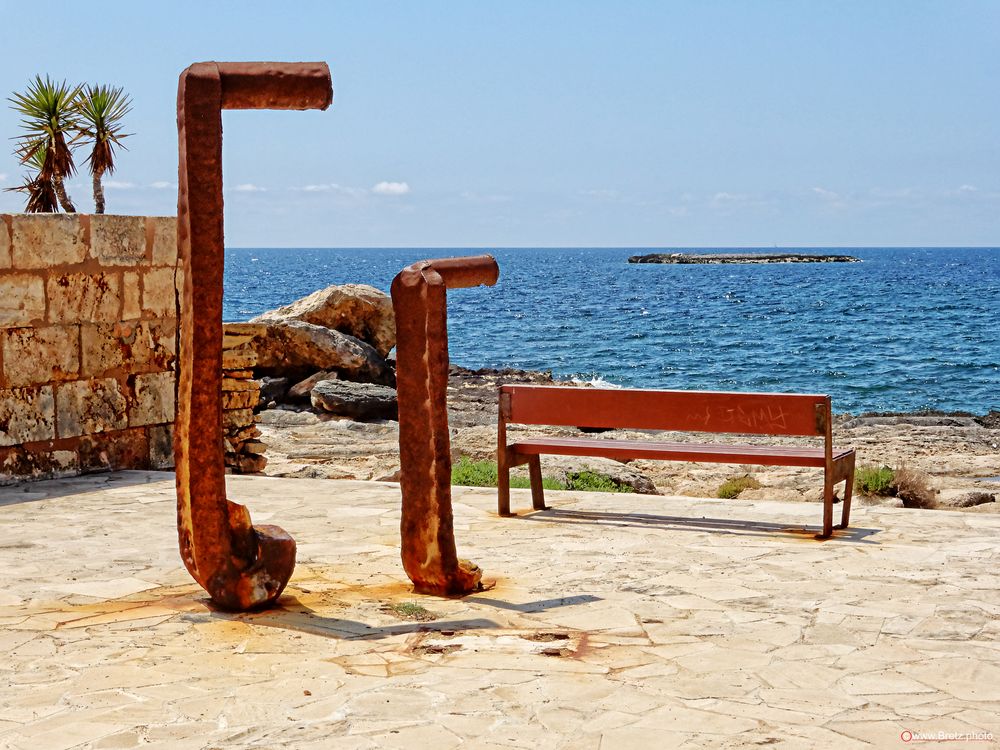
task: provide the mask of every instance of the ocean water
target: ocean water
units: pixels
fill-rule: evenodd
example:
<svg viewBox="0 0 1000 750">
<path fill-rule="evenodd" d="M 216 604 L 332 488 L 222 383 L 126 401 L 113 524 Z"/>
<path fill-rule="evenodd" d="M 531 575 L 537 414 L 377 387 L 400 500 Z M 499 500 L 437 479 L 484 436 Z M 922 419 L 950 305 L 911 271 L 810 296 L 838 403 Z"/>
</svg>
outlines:
<svg viewBox="0 0 1000 750">
<path fill-rule="evenodd" d="M 637 249 L 227 249 L 224 320 L 242 321 L 333 283 L 366 283 L 387 291 L 394 275 L 404 266 L 419 259 L 491 252 L 502 270 L 496 287 L 449 291 L 449 347 L 452 361 L 468 367 L 519 367 L 629 387 L 830 393 L 836 412 L 936 409 L 983 413 L 1000 405 L 1000 248 L 896 248 L 808 249 L 812 252 L 844 252 L 863 259 L 863 263 L 743 265 L 647 265 L 626 263 L 629 255 L 663 250 Z"/>
</svg>

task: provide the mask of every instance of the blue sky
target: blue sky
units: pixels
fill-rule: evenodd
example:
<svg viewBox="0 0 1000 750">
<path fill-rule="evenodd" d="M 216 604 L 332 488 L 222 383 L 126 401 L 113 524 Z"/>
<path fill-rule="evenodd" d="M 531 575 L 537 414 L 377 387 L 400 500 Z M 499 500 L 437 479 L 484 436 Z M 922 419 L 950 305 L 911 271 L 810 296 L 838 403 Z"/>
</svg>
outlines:
<svg viewBox="0 0 1000 750">
<path fill-rule="evenodd" d="M 127 126 L 134 134 L 108 187 L 108 212 L 170 214 L 176 211 L 176 81 L 181 69 L 200 60 L 325 60 L 332 66 L 335 102 L 326 112 L 228 112 L 224 115 L 227 244 L 235 246 L 699 246 L 1000 245 L 1000 1 L 736 2 L 295 2 L 139 2 L 47 3 L 44 25 L 34 7 L 19 0 L 0 0 L 5 27 L 0 92 L 22 89 L 34 74 L 125 86 L 136 102 Z M 15 185 L 23 171 L 9 151 L 18 118 L 6 106 L 0 109 L 0 187 Z M 83 210 L 90 210 L 89 179 L 76 179 L 70 192 Z M 0 192 L 0 211 L 20 210 L 20 195 Z"/>
</svg>

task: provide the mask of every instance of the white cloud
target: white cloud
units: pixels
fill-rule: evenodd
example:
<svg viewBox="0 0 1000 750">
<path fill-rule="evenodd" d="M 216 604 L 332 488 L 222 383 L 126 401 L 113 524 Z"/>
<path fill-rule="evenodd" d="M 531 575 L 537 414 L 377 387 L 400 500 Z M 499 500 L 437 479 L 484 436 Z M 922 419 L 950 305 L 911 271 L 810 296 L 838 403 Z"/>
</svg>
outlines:
<svg viewBox="0 0 1000 750">
<path fill-rule="evenodd" d="M 372 193 L 385 196 L 400 196 L 410 193 L 410 186 L 405 182 L 397 182 L 383 181 L 376 184 L 371 190 Z"/>
<path fill-rule="evenodd" d="M 367 189 L 345 186 L 335 183 L 321 183 L 319 184 L 310 184 L 298 187 L 291 187 L 290 190 L 304 192 L 330 192 L 357 197 L 365 195 L 368 193 Z"/>
<path fill-rule="evenodd" d="M 959 192 L 967 193 L 974 192 L 978 192 L 978 188 L 972 185 L 964 184 L 959 187 Z M 0 177 L 4 177 L 1 174 Z"/>
<path fill-rule="evenodd" d="M 7 174 L 5 173 L 0 173 L 0 182 L 5 182 L 7 179 Z"/>
<path fill-rule="evenodd" d="M 149 187 L 156 189 L 177 189 L 177 184 L 173 182 L 165 181 L 156 181 L 151 183 L 150 183 Z"/>
<path fill-rule="evenodd" d="M 840 199 L 839 193 L 820 187 L 812 187 L 811 191 L 822 198 L 835 201 Z"/>
<path fill-rule="evenodd" d="M 244 183 L 236 186 L 235 190 L 238 192 L 266 192 L 266 188 L 261 187 L 250 183 Z"/>
<path fill-rule="evenodd" d="M 114 190 L 117 189 L 123 190 L 132 189 L 136 187 L 135 183 L 126 181 L 108 180 L 102 183 L 105 188 Z"/>
</svg>

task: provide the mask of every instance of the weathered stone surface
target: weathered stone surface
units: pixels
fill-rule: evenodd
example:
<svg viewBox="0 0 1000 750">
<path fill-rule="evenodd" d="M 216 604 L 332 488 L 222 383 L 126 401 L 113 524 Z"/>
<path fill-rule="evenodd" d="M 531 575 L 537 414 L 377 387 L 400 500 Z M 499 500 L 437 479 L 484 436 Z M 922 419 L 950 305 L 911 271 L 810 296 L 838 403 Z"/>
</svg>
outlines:
<svg viewBox="0 0 1000 750">
<path fill-rule="evenodd" d="M 127 407 L 127 399 L 118 380 L 109 378 L 105 379 L 77 381 L 61 384 L 57 388 L 56 393 L 58 437 L 62 438 L 107 431 L 120 430 L 127 427 L 126 411 Z"/>
<path fill-rule="evenodd" d="M 266 322 L 270 323 L 297 320 L 337 330 L 369 344 L 384 358 L 395 345 L 395 324 L 391 300 L 388 295 L 373 287 L 361 284 L 333 285 L 313 293 L 288 305 L 253 318 L 251 322 Z"/>
<path fill-rule="evenodd" d="M 11 246 L 10 235 L 10 216 L 0 216 L 0 268 L 6 269 L 12 266 Z"/>
<path fill-rule="evenodd" d="M 384 359 L 369 345 L 351 336 L 329 328 L 296 320 L 267 324 L 266 333 L 253 339 L 246 347 L 256 353 L 256 370 L 271 375 L 294 375 L 321 370 L 336 370 L 339 374 L 355 380 L 386 383 L 391 381 L 392 375 Z"/>
<path fill-rule="evenodd" d="M 40 277 L 30 274 L 12 274 L 0 276 L 0 326 L 21 326 L 44 320 L 46 304 L 44 280 Z"/>
<path fill-rule="evenodd" d="M 53 439 L 55 435 L 55 405 L 52 386 L 29 388 L 17 388 L 0 391 L 0 446 L 10 446 L 19 444 Z"/>
<path fill-rule="evenodd" d="M 952 504 L 956 507 L 961 507 L 965 508 L 972 507 L 988 503 L 992 503 L 996 502 L 996 495 L 985 492 L 970 492 L 955 500 Z"/>
<path fill-rule="evenodd" d="M 236 457 L 235 466 L 239 473 L 246 474 L 262 473 L 267 466 L 267 458 L 262 455 L 257 455 L 251 454 L 249 455 L 240 455 Z"/>
<path fill-rule="evenodd" d="M 175 217 L 146 217 L 147 228 L 152 234 L 152 265 L 157 266 L 174 266 L 177 262 L 177 222 Z"/>
<path fill-rule="evenodd" d="M 129 429 L 121 431 L 82 436 L 79 446 L 79 462 L 81 472 L 104 471 L 125 468 L 140 469 L 149 468 L 149 445 L 146 431 L 142 429 Z"/>
<path fill-rule="evenodd" d="M 233 409 L 255 409 L 261 397 L 260 391 L 248 391 L 237 391 L 223 392 L 222 397 L 222 408 L 230 410 Z"/>
<path fill-rule="evenodd" d="M 138 272 L 131 271 L 123 272 L 121 293 L 122 301 L 122 309 L 120 317 L 123 320 L 133 320 L 142 317 L 142 306 L 140 282 L 140 276 Z"/>
<path fill-rule="evenodd" d="M 176 295 L 174 281 L 174 268 L 155 268 L 143 274 L 143 282 L 142 305 L 143 311 L 156 317 L 162 317 L 177 318 Z"/>
<path fill-rule="evenodd" d="M 312 389 L 317 383 L 327 380 L 336 380 L 337 376 L 336 372 L 330 371 L 320 371 L 297 383 L 289 389 L 285 397 L 287 401 L 296 402 L 309 402 Z"/>
<path fill-rule="evenodd" d="M 12 234 L 12 258 L 14 267 L 25 269 L 38 269 L 81 263 L 86 259 L 88 249 L 84 239 L 83 225 L 79 214 L 26 214 L 11 216 Z"/>
<path fill-rule="evenodd" d="M 334 414 L 363 420 L 378 419 L 398 419 L 398 409 L 395 389 L 381 385 L 334 380 L 320 381 L 312 388 L 310 397 L 313 407 Z"/>
<path fill-rule="evenodd" d="M 174 373 L 170 371 L 136 375 L 135 380 L 135 399 L 129 411 L 129 425 L 138 426 L 154 424 L 173 423 L 175 416 L 175 400 Z"/>
<path fill-rule="evenodd" d="M 20 483 L 28 479 L 46 479 L 72 476 L 79 472 L 78 455 L 76 451 L 64 450 L 40 450 L 33 448 L 29 449 L 19 446 L 0 448 L 0 485 Z"/>
<path fill-rule="evenodd" d="M 257 362 L 257 355 L 253 350 L 247 349 L 240 349 L 238 350 L 223 351 L 222 362 L 224 369 L 230 370 L 247 368 L 255 366 Z"/>
<path fill-rule="evenodd" d="M 94 215 L 90 217 L 91 227 L 91 255 L 104 266 L 133 266 L 143 264 L 146 260 L 146 219 L 140 216 Z"/>
<path fill-rule="evenodd" d="M 170 469 L 174 467 L 173 441 L 173 423 L 167 424 L 150 426 L 147 430 L 149 449 L 149 460 L 151 469 Z"/>
<path fill-rule="evenodd" d="M 9 386 L 32 386 L 58 380 L 72 379 L 77 377 L 80 367 L 78 326 L 49 326 L 36 328 L 13 328 L 0 331 L 3 352 L 4 376 Z"/>
<path fill-rule="evenodd" d="M 242 378 L 228 377 L 224 376 L 222 382 L 222 392 L 260 391 L 260 385 L 255 381 L 248 378 L 252 378 L 252 373 L 246 378 Z"/>
<path fill-rule="evenodd" d="M 96 322 L 111 322 L 119 320 L 121 307 L 120 279 L 117 274 L 100 272 L 95 274 L 57 274 L 48 278 L 46 288 L 49 304 L 48 320 L 53 323 L 72 323 L 85 321 Z"/>
<path fill-rule="evenodd" d="M 146 370 L 165 370 L 171 367 L 176 355 L 176 329 L 172 320 L 146 320 L 140 321 L 94 324 L 81 326 L 82 358 L 82 373 L 89 377 L 102 375 L 125 367 L 131 372 Z"/>
<path fill-rule="evenodd" d="M 232 410 L 224 410 L 222 415 L 223 421 L 223 429 L 228 432 L 241 429 L 254 424 L 254 415 L 252 409 L 236 409 Z"/>
</svg>

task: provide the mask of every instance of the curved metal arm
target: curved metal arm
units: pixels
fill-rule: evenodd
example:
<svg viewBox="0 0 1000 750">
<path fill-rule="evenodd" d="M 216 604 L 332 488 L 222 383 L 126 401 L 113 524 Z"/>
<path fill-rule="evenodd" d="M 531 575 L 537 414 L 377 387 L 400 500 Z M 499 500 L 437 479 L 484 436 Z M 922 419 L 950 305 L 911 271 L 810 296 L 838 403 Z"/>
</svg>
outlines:
<svg viewBox="0 0 1000 750">
<path fill-rule="evenodd" d="M 190 65 L 180 76 L 178 94 L 179 167 L 178 250 L 184 269 L 184 287 L 180 308 L 180 353 L 178 369 L 178 411 L 175 429 L 175 451 L 179 545 L 186 568 L 218 605 L 231 610 L 244 610 L 272 603 L 281 593 L 295 568 L 295 541 L 278 526 L 253 526 L 247 508 L 226 499 L 221 400 L 223 268 L 222 109 L 324 109 L 333 101 L 330 73 L 326 63 L 204 63 Z"/>
<path fill-rule="evenodd" d="M 458 558 L 454 539 L 451 494 L 451 460 L 447 407 L 448 363 L 446 289 L 496 284 L 499 273 L 498 265 L 490 255 L 470 257 L 420 261 L 402 270 L 394 279 L 391 288 L 397 331 L 397 385 L 402 497 L 401 552 L 404 569 L 418 592 L 442 595 L 462 595 L 481 589 L 482 570 L 475 564 Z"/>
</svg>

